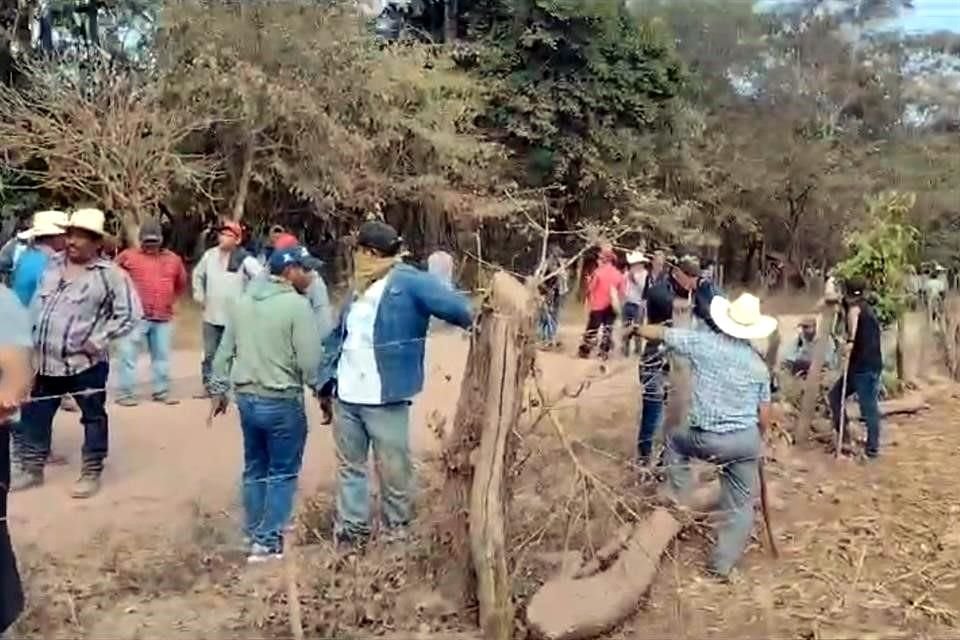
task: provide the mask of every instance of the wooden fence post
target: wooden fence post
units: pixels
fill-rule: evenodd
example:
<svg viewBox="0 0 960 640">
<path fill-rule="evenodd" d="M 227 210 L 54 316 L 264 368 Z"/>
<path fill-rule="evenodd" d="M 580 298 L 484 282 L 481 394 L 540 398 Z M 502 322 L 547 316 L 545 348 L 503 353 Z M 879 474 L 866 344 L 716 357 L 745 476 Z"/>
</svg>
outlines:
<svg viewBox="0 0 960 640">
<path fill-rule="evenodd" d="M 447 469 L 442 506 L 447 512 L 440 530 L 451 550 L 450 570 L 446 583 L 447 590 L 455 592 L 465 604 L 477 603 L 479 612 L 479 623 L 486 640 L 509 640 L 513 631 L 512 588 L 507 565 L 505 519 L 510 491 L 506 474 L 514 457 L 515 443 L 510 440 L 519 416 L 526 385 L 534 360 L 534 298 L 532 291 L 504 271 L 494 274 L 487 308 L 481 313 L 478 331 L 471 344 L 450 440 L 442 455 Z"/>
<path fill-rule="evenodd" d="M 833 338 L 833 328 L 836 321 L 838 306 L 837 302 L 827 301 L 820 315 L 817 331 L 817 337 L 810 366 L 804 385 L 801 408 L 795 436 L 797 443 L 807 442 L 814 413 L 820 394 L 820 387 L 826 356 L 830 342 Z"/>
</svg>

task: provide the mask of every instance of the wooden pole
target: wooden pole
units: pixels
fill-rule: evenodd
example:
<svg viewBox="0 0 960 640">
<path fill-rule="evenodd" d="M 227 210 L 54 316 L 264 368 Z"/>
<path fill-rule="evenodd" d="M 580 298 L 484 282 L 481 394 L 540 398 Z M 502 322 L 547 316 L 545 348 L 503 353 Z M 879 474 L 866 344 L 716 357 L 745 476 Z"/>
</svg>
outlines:
<svg viewBox="0 0 960 640">
<path fill-rule="evenodd" d="M 805 382 L 799 419 L 797 424 L 796 443 L 802 443 L 807 441 L 816 405 L 819 398 L 822 373 L 826 357 L 838 311 L 838 304 L 833 301 L 826 301 L 820 316 L 811 364 Z"/>
<path fill-rule="evenodd" d="M 445 591 L 452 592 L 466 604 L 478 604 L 479 624 L 486 640 L 509 640 L 513 632 L 512 592 L 506 556 L 505 516 L 510 492 L 506 475 L 515 454 L 511 438 L 519 416 L 527 378 L 532 369 L 534 356 L 534 322 L 535 298 L 532 292 L 507 273 L 497 272 L 493 277 L 487 308 L 481 313 L 478 332 L 472 340 L 449 444 L 443 454 L 447 472 L 442 502 L 447 515 L 441 522 L 441 538 L 450 544 L 450 570 L 442 585 Z"/>
</svg>

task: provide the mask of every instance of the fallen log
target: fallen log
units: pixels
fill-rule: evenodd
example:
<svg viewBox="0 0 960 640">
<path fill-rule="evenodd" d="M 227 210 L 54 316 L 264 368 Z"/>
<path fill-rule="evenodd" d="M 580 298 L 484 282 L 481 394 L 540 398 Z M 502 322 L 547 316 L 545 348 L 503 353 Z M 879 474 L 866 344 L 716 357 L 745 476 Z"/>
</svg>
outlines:
<svg viewBox="0 0 960 640">
<path fill-rule="evenodd" d="M 549 640 L 576 640 L 594 637 L 614 627 L 634 612 L 656 575 L 660 558 L 667 546 L 681 530 L 682 523 L 666 508 L 657 508 L 647 518 L 636 525 L 617 558 L 607 570 L 584 578 L 560 577 L 546 582 L 532 597 L 527 608 L 527 619 L 532 631 Z M 682 509 L 704 513 L 717 504 L 720 483 L 713 482 L 699 488 L 683 502 Z M 584 575 L 592 568 L 589 562 L 576 573 Z"/>
<path fill-rule="evenodd" d="M 881 417 L 886 417 L 901 414 L 912 414 L 929 408 L 929 404 L 924 394 L 916 393 L 896 399 L 879 402 L 879 409 Z M 848 403 L 847 413 L 850 420 L 858 420 L 861 418 L 858 403 Z"/>
</svg>

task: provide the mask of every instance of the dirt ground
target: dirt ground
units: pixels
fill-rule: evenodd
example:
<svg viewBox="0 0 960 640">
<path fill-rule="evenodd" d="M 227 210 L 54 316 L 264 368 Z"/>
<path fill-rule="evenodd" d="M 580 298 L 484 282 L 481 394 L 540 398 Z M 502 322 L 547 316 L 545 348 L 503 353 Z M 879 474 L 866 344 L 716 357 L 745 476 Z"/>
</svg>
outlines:
<svg viewBox="0 0 960 640">
<path fill-rule="evenodd" d="M 29 591 L 30 606 L 16 637 L 165 639 L 170 638 L 287 637 L 283 621 L 282 569 L 278 566 L 249 571 L 234 548 L 239 518 L 240 431 L 235 410 L 206 428 L 207 403 L 188 398 L 199 387 L 196 335 L 183 328 L 172 368 L 180 406 L 111 407 L 111 452 L 101 494 L 88 501 L 73 501 L 66 495 L 78 471 L 81 430 L 75 413 L 58 414 L 53 447 L 70 458 L 67 466 L 49 468 L 45 487 L 11 497 L 10 525 Z M 755 544 L 733 584 L 721 585 L 701 578 L 700 566 L 705 543 L 698 532 L 691 532 L 665 562 L 646 605 L 612 636 L 698 638 L 719 632 L 725 637 L 893 638 L 955 633 L 960 602 L 960 469 L 952 463 L 958 446 L 953 438 L 960 388 L 943 387 L 926 413 L 888 423 L 883 460 L 868 467 L 833 460 L 817 449 L 783 448 L 771 468 L 775 498 L 774 524 L 783 557 L 775 563 Z M 636 362 L 616 358 L 601 376 L 598 363 L 573 358 L 577 327 L 566 325 L 564 353 L 542 353 L 537 360 L 552 393 L 594 379 L 563 411 L 563 419 L 594 463 L 603 466 L 628 493 L 634 485 L 628 463 L 634 447 L 637 399 Z M 362 637 L 395 629 L 409 629 L 409 621 L 387 620 L 388 607 L 359 612 L 347 604 L 356 599 L 377 603 L 386 595 L 376 584 L 366 596 L 357 586 L 361 570 L 319 548 L 304 548 L 302 588 L 318 595 L 317 613 L 344 599 L 336 614 L 351 618 L 351 625 L 325 619 L 309 625 L 307 637 Z M 518 484 L 515 513 L 517 547 L 543 554 L 556 551 L 561 527 L 545 524 L 539 535 L 528 534 L 534 523 L 571 510 L 562 492 L 574 474 L 568 463 L 559 464 L 556 437 L 539 431 L 529 437 L 530 462 Z M 439 438 L 427 425 L 453 416 L 468 343 L 457 331 L 438 331 L 428 345 L 428 387 L 414 404 L 413 448 L 425 461 L 441 447 Z M 301 483 L 301 496 L 330 504 L 335 464 L 329 428 L 319 425 L 319 413 L 311 401 L 308 416 L 311 427 Z M 431 593 L 427 587 L 416 601 L 395 600 L 396 608 L 415 609 L 418 634 L 437 628 L 429 621 Z M 394 565 L 407 567 L 423 549 L 388 557 L 376 571 L 381 581 Z M 545 574 L 543 566 L 519 573 L 520 591 L 532 589 Z M 793 335 L 797 316 L 782 317 L 783 335 Z M 605 524 L 583 534 L 603 543 Z M 348 590 L 337 576 L 344 572 L 355 576 Z M 922 323 L 912 324 L 911 340 L 922 337 Z M 314 615 L 307 597 L 304 616 Z"/>
</svg>

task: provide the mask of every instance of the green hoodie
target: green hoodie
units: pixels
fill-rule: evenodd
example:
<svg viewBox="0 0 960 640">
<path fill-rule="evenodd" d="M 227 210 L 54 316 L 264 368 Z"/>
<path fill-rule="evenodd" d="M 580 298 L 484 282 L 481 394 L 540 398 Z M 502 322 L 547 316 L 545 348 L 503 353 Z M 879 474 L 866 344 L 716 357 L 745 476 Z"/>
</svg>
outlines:
<svg viewBox="0 0 960 640">
<path fill-rule="evenodd" d="M 302 394 L 304 384 L 315 389 L 323 349 L 309 301 L 295 290 L 289 282 L 275 277 L 253 280 L 235 305 L 231 306 L 227 324 L 214 359 L 211 380 L 211 393 L 224 393 L 231 382 L 236 392 L 275 397 L 297 396 Z"/>
</svg>

